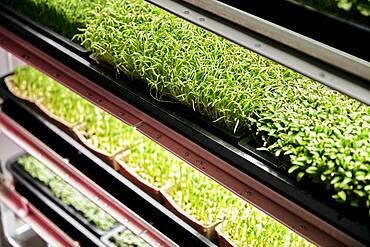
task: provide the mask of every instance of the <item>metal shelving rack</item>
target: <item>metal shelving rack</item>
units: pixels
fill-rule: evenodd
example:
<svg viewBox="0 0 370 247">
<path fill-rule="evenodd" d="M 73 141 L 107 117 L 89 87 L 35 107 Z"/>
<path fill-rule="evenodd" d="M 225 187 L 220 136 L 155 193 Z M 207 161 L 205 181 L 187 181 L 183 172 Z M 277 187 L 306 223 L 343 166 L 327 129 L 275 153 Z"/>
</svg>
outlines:
<svg viewBox="0 0 370 247">
<path fill-rule="evenodd" d="M 215 245 L 201 235 L 156 201 L 142 191 L 93 154 L 77 141 L 30 108 L 22 101 L 13 96 L 10 92 L 2 87 L 0 95 L 5 100 L 2 107 L 0 131 L 25 152 L 41 160 L 64 180 L 88 197 L 124 225 L 151 243 L 155 240 L 153 246 L 210 246 Z M 85 236 L 89 238 L 87 246 L 98 245 L 97 238 L 93 236 L 80 225 L 79 233 L 71 231 L 75 236 Z M 40 197 L 36 190 L 31 188 L 30 200 Z M 78 226 L 70 221 L 67 230 Z M 55 208 L 55 204 L 49 202 L 45 203 Z M 31 185 L 25 189 L 30 190 Z M 40 200 L 36 199 L 38 205 Z M 176 243 L 168 239 L 173 239 Z"/>
<path fill-rule="evenodd" d="M 127 124 L 135 127 L 141 132 L 236 194 L 316 244 L 324 246 L 360 246 L 370 244 L 370 227 L 365 221 L 345 213 L 345 210 L 338 209 L 315 194 L 303 187 L 271 165 L 271 160 L 245 145 L 246 139 L 231 137 L 216 129 L 210 128 L 197 119 L 190 119 L 175 110 L 155 101 L 130 85 L 124 77 L 116 78 L 113 72 L 105 70 L 91 59 L 88 53 L 52 32 L 48 31 L 6 8 L 1 8 L 0 13 L 0 46 L 35 67 Z M 368 61 L 324 44 L 248 13 L 241 9 L 226 5 L 220 1 L 166 1 L 149 1 L 177 15 L 302 73 L 364 102 L 369 104 L 370 94 L 370 67 Z M 23 137 L 22 131 L 17 131 L 18 125 L 1 112 L 2 130 L 14 139 L 31 146 L 30 140 Z M 106 209 L 119 218 L 120 213 L 115 203 Z M 49 160 L 50 151 L 43 150 L 37 153 L 41 159 Z M 83 183 L 75 186 L 83 189 Z"/>
<path fill-rule="evenodd" d="M 54 243 L 58 246 L 78 246 L 78 244 L 67 235 L 63 232 L 53 223 L 47 218 L 36 208 L 30 203 L 24 200 L 22 196 L 17 193 L 13 188 L 5 188 L 3 187 L 0 192 L 0 201 L 6 206 L 12 210 L 20 218 L 34 230 L 40 236 L 48 243 Z"/>
</svg>

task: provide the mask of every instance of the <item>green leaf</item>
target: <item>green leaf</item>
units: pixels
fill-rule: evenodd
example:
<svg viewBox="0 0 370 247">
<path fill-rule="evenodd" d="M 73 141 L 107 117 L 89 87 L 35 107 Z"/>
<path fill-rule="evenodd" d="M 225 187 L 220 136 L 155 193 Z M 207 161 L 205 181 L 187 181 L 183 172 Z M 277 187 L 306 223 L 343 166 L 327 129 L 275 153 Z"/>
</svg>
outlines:
<svg viewBox="0 0 370 247">
<path fill-rule="evenodd" d="M 300 181 L 303 177 L 305 174 L 304 172 L 299 172 L 297 175 L 297 180 Z"/>
<path fill-rule="evenodd" d="M 341 191 L 337 193 L 338 197 L 343 201 L 346 201 L 346 193 L 343 191 Z"/>
<path fill-rule="evenodd" d="M 370 15 L 370 8 L 369 3 L 367 4 L 363 4 L 359 3 L 357 6 L 357 10 L 363 15 L 367 17 L 369 17 Z"/>
<path fill-rule="evenodd" d="M 344 178 L 344 180 L 340 183 L 339 187 L 343 188 L 347 186 L 347 184 L 351 182 L 352 180 L 349 178 L 348 177 Z"/>
<path fill-rule="evenodd" d="M 290 167 L 288 171 L 288 173 L 292 173 L 297 169 L 301 167 L 297 165 L 293 165 L 295 166 Z"/>
<path fill-rule="evenodd" d="M 336 184 L 338 182 L 340 182 L 338 181 L 342 178 L 337 176 L 335 178 L 334 176 L 334 180 L 333 178 L 330 183 L 332 184 Z"/>
<path fill-rule="evenodd" d="M 342 9 L 348 11 L 351 9 L 352 5 L 352 1 L 348 0 L 340 0 L 337 2 L 337 6 Z"/>
<path fill-rule="evenodd" d="M 309 174 L 313 174 L 317 173 L 318 169 L 317 167 L 312 166 L 308 168 L 307 167 L 306 172 Z"/>
<path fill-rule="evenodd" d="M 347 171 L 346 173 L 345 171 L 345 175 L 350 178 L 352 177 L 352 172 L 351 171 Z"/>
<path fill-rule="evenodd" d="M 364 188 L 365 191 L 369 192 L 370 190 L 370 185 L 366 185 Z"/>
</svg>

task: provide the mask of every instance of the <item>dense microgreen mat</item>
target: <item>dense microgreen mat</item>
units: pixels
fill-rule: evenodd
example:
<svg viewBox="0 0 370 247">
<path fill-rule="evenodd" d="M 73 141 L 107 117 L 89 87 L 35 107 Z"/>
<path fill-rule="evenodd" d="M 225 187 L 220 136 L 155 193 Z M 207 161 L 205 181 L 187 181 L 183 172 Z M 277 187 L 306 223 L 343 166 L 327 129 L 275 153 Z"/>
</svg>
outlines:
<svg viewBox="0 0 370 247">
<path fill-rule="evenodd" d="M 74 93 L 68 90 L 59 84 L 54 81 L 46 81 L 47 89 L 46 93 L 41 98 L 38 103 L 39 104 L 46 108 L 48 112 L 62 119 L 72 126 L 82 122 L 89 111 L 92 111 L 93 106 L 86 101 L 82 100 L 82 98 Z"/>
<path fill-rule="evenodd" d="M 43 164 L 36 159 L 31 156 L 23 156 L 17 161 L 24 170 L 26 172 L 35 179 L 39 180 L 42 184 L 49 188 L 55 197 L 59 198 L 64 204 L 73 208 L 83 215 L 86 219 L 95 225 L 99 230 L 106 231 L 111 229 L 118 223 L 113 218 L 104 211 L 97 206 L 87 198 L 75 189 L 64 181 Z"/>
<path fill-rule="evenodd" d="M 130 149 L 130 152 L 127 157 L 123 156 L 122 160 L 126 161 L 126 165 L 133 171 L 138 175 L 151 184 L 158 188 L 162 188 L 162 187 L 176 183 L 181 175 L 186 172 L 188 167 L 185 162 L 181 160 L 167 151 L 159 145 L 147 138 L 143 138 L 141 143 L 137 145 L 133 145 Z"/>
<path fill-rule="evenodd" d="M 279 88 L 284 84 L 294 83 L 298 80 L 308 81 L 309 80 L 292 71 L 226 40 L 191 24 L 143 1 L 126 1 L 110 1 L 99 13 L 88 18 L 87 25 L 77 37 L 85 46 L 103 60 L 133 79 L 141 80 L 148 84 L 152 95 L 158 99 L 175 101 L 192 108 L 224 126 L 232 132 L 236 132 L 242 129 L 250 127 L 248 118 L 254 117 L 256 111 L 262 107 L 266 92 Z"/>
<path fill-rule="evenodd" d="M 172 187 L 168 192 L 171 197 L 181 208 L 205 226 L 209 226 L 217 222 L 222 222 L 220 227 L 221 233 L 229 238 L 237 246 L 310 246 L 311 244 L 273 219 L 247 203 L 222 186 L 216 183 L 201 173 L 189 168 L 181 176 L 181 180 L 177 185 Z"/>
<path fill-rule="evenodd" d="M 169 189 L 168 193 L 173 200 L 186 212 L 204 225 L 208 226 L 226 219 L 228 214 L 233 213 L 233 208 L 241 209 L 245 203 L 231 192 L 216 183 L 209 178 L 193 169 L 189 169 L 181 174 L 181 181 Z"/>
<path fill-rule="evenodd" d="M 72 125 L 80 124 L 77 128 L 85 137 L 90 144 L 99 149 L 111 154 L 128 147 L 130 144 L 141 141 L 142 136 L 135 129 L 122 123 L 122 122 L 105 112 L 101 110 L 79 96 L 40 72 L 30 67 L 23 67 L 15 70 L 13 80 L 13 85 L 16 91 L 31 101 L 36 102 L 44 107 L 49 112 Z"/>
<path fill-rule="evenodd" d="M 45 86 L 45 81 L 49 81 L 52 82 L 52 79 L 41 75 L 41 73 L 31 67 L 25 67 L 21 68 L 16 68 L 14 72 L 15 75 L 10 82 L 12 85 L 11 87 L 16 90 L 16 93 L 23 98 L 27 98 L 29 101 L 34 102 L 41 98 L 45 93 L 47 89 Z"/>
<path fill-rule="evenodd" d="M 337 201 L 349 203 L 353 206 L 365 206 L 370 208 L 370 129 L 370 108 L 354 100 L 321 86 L 314 87 L 307 85 L 302 85 L 290 93 L 296 98 L 286 98 L 289 103 L 273 105 L 261 114 L 259 119 L 256 123 L 257 129 L 262 134 L 265 146 L 277 156 L 289 156 L 291 163 L 288 172 L 296 174 L 298 180 L 306 177 L 315 182 L 323 183 Z"/>
<path fill-rule="evenodd" d="M 71 91 L 68 90 L 57 82 L 38 71 L 30 67 L 21 67 L 23 68 L 18 68 L 14 71 L 13 82 L 13 86 L 25 98 L 46 108 L 49 113 L 51 113 L 71 125 L 73 125 L 82 122 L 87 115 L 92 115 L 88 113 L 94 109 L 93 105 L 83 99 Z"/>
<path fill-rule="evenodd" d="M 7 3 L 25 15 L 40 23 L 49 27 L 53 30 L 63 35 L 68 38 L 72 38 L 78 28 L 84 27 L 86 18 L 89 12 L 84 10 L 92 8 L 92 9 L 98 4 L 102 4 L 106 2 L 106 0 L 85 0 L 81 1 L 77 0 L 55 0 L 51 1 L 39 0 L 0 0 L 0 2 L 4 2 Z"/>
<path fill-rule="evenodd" d="M 143 137 L 144 136 L 137 131 L 136 132 L 135 128 L 129 126 L 123 123 L 111 115 L 98 108 L 95 107 L 93 113 L 92 111 L 90 115 L 86 116 L 86 121 L 84 126 L 80 128 L 88 142 L 99 149 L 105 151 L 107 154 L 112 155 L 121 150 L 129 148 L 129 146 L 135 143 L 140 142 Z"/>
<path fill-rule="evenodd" d="M 270 216 L 260 212 L 248 204 L 246 204 L 244 208 L 238 208 L 231 213 L 228 214 L 226 219 L 222 222 L 220 227 L 222 234 L 231 240 L 237 247 L 252 246 L 262 247 L 267 246 L 272 246 L 276 247 L 283 246 L 295 247 L 314 246 L 311 244 L 276 221 L 271 219 Z"/>
</svg>

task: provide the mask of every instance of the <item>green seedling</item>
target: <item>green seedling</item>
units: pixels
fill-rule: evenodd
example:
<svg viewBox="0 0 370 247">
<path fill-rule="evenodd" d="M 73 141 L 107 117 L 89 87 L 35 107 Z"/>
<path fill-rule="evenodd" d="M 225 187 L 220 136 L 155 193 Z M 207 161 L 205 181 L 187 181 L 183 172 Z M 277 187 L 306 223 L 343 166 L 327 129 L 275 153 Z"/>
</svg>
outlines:
<svg viewBox="0 0 370 247">
<path fill-rule="evenodd" d="M 52 80 L 47 77 L 42 75 L 42 73 L 30 67 L 26 66 L 24 67 L 19 67 L 14 70 L 14 74 L 12 83 L 14 87 L 18 90 L 22 97 L 26 98 L 32 102 L 34 102 L 43 97 L 47 89 L 46 84 L 53 84 Z"/>
<path fill-rule="evenodd" d="M 128 167 L 138 175 L 151 184 L 158 188 L 173 184 L 178 180 L 182 173 L 190 169 L 186 163 L 175 156 L 169 152 L 159 145 L 147 138 L 143 138 L 141 143 L 132 147 L 131 147 L 129 156 L 121 158 L 126 161 Z"/>
<path fill-rule="evenodd" d="M 118 222 L 79 192 L 71 186 L 65 182 L 48 168 L 43 164 L 36 159 L 31 156 L 25 156 L 18 159 L 17 161 L 24 170 L 35 179 L 39 180 L 42 184 L 50 189 L 54 196 L 60 199 L 65 205 L 73 208 L 83 216 L 89 221 L 93 223 L 97 228 L 103 231 L 107 231 L 113 228 Z"/>
<path fill-rule="evenodd" d="M 104 151 L 108 154 L 114 154 L 120 150 L 129 148 L 132 145 L 140 142 L 143 138 L 142 134 L 135 130 L 135 128 L 129 126 L 109 114 L 98 108 L 94 108 L 86 118 L 86 120 L 83 133 L 88 142 L 99 149 Z"/>
<path fill-rule="evenodd" d="M 1 0 L 6 2 L 14 8 L 23 14 L 59 33 L 69 38 L 71 38 L 77 33 L 78 29 L 84 27 L 86 18 L 89 14 L 89 9 L 98 8 L 100 2 L 105 4 L 106 0 L 9 0 Z"/>
<path fill-rule="evenodd" d="M 116 234 L 118 235 L 113 236 L 113 241 L 117 247 L 150 247 L 150 245 L 144 241 L 144 240 L 139 237 L 135 235 L 130 231 L 126 229 Z"/>
<path fill-rule="evenodd" d="M 248 246 L 253 247 L 273 246 L 278 247 L 280 246 L 293 247 L 314 246 L 313 245 L 275 220 L 248 204 L 243 207 L 239 207 L 229 210 L 225 221 L 221 223 L 220 230 L 222 235 L 227 237 L 235 246 L 240 247 Z"/>
</svg>

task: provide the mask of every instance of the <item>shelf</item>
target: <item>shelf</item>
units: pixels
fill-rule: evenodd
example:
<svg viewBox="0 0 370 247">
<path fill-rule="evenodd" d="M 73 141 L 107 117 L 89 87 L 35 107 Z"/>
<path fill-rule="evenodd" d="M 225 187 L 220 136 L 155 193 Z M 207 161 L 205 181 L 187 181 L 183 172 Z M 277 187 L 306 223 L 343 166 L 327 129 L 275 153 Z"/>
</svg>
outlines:
<svg viewBox="0 0 370 247">
<path fill-rule="evenodd" d="M 1 202 L 12 211 L 23 221 L 27 224 L 42 238 L 48 243 L 50 243 L 61 246 L 79 246 L 78 243 L 73 240 L 68 236 L 59 228 L 41 213 L 37 208 L 16 192 L 12 186 L 1 184 L 0 187 L 0 202 Z"/>
<path fill-rule="evenodd" d="M 13 176 L 15 188 L 21 194 L 40 209 L 45 215 L 61 228 L 72 238 L 79 242 L 80 246 L 101 246 L 103 247 L 108 245 L 107 237 L 111 236 L 113 232 L 123 228 L 128 230 L 154 247 L 165 246 L 174 246 L 174 243 L 169 243 L 165 245 L 153 240 L 152 234 L 149 230 L 138 227 L 137 222 L 133 222 L 128 219 L 126 220 L 124 225 L 120 224 L 115 225 L 112 229 L 105 231 L 98 230 L 85 220 L 81 220 L 81 217 L 73 210 L 69 208 L 48 192 L 46 188 L 35 180 L 20 168 L 16 161 L 7 164 L 7 167 Z"/>
<path fill-rule="evenodd" d="M 10 171 L 13 177 L 13 182 L 15 190 L 23 197 L 34 205 L 49 219 L 67 234 L 71 238 L 75 240 L 79 245 L 84 246 L 98 246 L 103 247 L 105 246 L 98 237 L 94 235 L 90 232 L 79 222 L 72 217 L 66 212 L 61 209 L 57 204 L 44 195 L 28 181 L 19 171 L 14 165 L 8 164 L 7 167 Z"/>
<path fill-rule="evenodd" d="M 138 216 L 118 201 L 75 168 L 47 147 L 8 117 L 4 113 L 0 113 L 1 127 L 2 132 L 30 154 L 42 162 L 57 175 L 72 186 L 98 206 L 108 212 L 113 217 L 122 224 L 125 225 L 129 224 L 131 228 L 140 233 L 145 232 L 146 240 L 155 246 L 175 246 L 175 244 L 161 233 L 154 229 L 151 225 L 144 221 Z M 96 241 L 91 240 L 91 244 Z"/>
<path fill-rule="evenodd" d="M 269 1 L 264 1 L 206 0 L 172 0 L 168 1 L 154 0 L 147 0 L 172 13 L 197 25 L 205 28 L 238 44 L 275 61 L 313 79 L 367 104 L 370 104 L 370 57 L 367 51 L 370 40 L 370 27 L 357 25 L 303 7 L 289 0 Z M 343 39 L 343 34 L 351 38 L 352 42 Z"/>
<path fill-rule="evenodd" d="M 212 126 L 208 125 L 196 116 L 189 117 L 188 112 L 173 108 L 156 101 L 148 95 L 144 94 L 142 89 L 133 87 L 127 78 L 120 77 L 120 85 L 114 73 L 103 69 L 89 58 L 89 54 L 79 51 L 72 45 L 67 42 L 62 42 L 59 37 L 42 32 L 22 19 L 16 20 L 1 13 L 4 18 L 0 32 L 0 45 L 28 63 L 43 71 L 48 75 L 129 125 L 134 126 L 141 132 L 160 144 L 198 169 L 258 208 L 270 215 L 290 228 L 314 242 L 321 245 L 348 245 L 355 246 L 370 242 L 369 226 L 361 217 L 357 217 L 323 199 L 321 195 L 308 186 L 301 186 L 292 179 L 281 172 L 268 157 L 263 156 L 252 147 L 243 145 L 247 136 L 237 137 L 229 135 Z M 22 125 L 29 124 L 15 114 L 14 106 L 5 102 L 3 106 L 4 111 Z M 26 128 L 37 132 L 39 128 Z M 46 132 L 40 132 L 38 137 L 44 136 Z"/>
<path fill-rule="evenodd" d="M 124 211 L 129 211 L 128 208 L 134 213 L 124 213 L 115 218 L 125 222 L 130 218 L 130 214 L 134 216 L 138 215 L 157 229 L 181 246 L 213 246 L 215 245 L 206 239 L 190 227 L 119 174 L 72 138 L 37 114 L 26 110 L 15 103 L 6 99 L 3 105 L 3 111 L 8 114 L 0 113 L 1 121 L 3 125 L 0 128 L 4 134 L 9 137 L 25 150 L 41 160 L 51 156 L 57 156 L 60 162 L 62 156 L 64 160 L 58 164 L 66 169 L 59 175 L 72 184 L 81 192 L 85 195 L 92 193 L 94 194 L 89 197 L 113 216 L 117 215 L 117 206 Z M 45 164 L 56 173 L 60 167 L 55 167 L 54 163 L 46 160 Z M 10 133 L 15 125 L 18 131 Z M 93 188 L 99 186 L 101 194 Z M 161 246 L 172 246 L 175 244 L 161 244 Z M 15 120 L 23 126 L 16 125 Z M 150 230 L 151 226 L 144 224 Z M 87 193 L 86 189 L 93 190 Z M 7 116 L 12 115 L 12 120 Z M 149 236 L 151 231 L 146 231 Z M 40 140 L 33 137 L 38 136 Z M 23 140 L 19 135 L 23 136 Z"/>
</svg>

